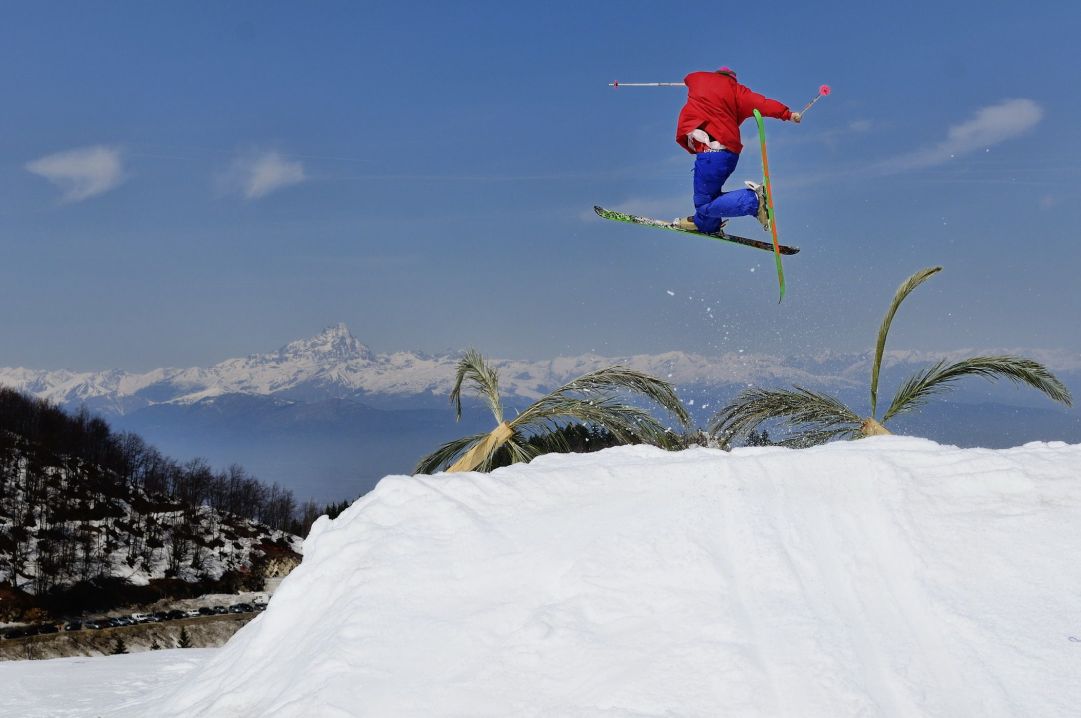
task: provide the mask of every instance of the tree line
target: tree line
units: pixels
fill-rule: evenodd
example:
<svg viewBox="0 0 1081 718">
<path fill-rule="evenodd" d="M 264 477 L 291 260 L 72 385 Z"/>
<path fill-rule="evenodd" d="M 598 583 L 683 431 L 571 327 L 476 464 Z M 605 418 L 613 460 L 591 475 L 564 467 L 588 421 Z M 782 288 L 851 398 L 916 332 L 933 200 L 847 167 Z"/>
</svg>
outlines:
<svg viewBox="0 0 1081 718">
<path fill-rule="evenodd" d="M 0 387 L 0 575 L 30 577 L 30 590 L 39 596 L 84 582 L 111 578 L 119 562 L 132 569 L 165 568 L 165 576 L 190 580 L 205 578 L 208 561 L 212 557 L 241 577 L 251 570 L 251 556 L 240 540 L 258 543 L 263 556 L 288 549 L 285 543 L 275 547 L 272 530 L 304 536 L 316 518 L 329 509 L 338 514 L 348 503 L 321 508 L 310 500 L 299 505 L 292 492 L 276 484 L 266 485 L 238 464 L 216 471 L 202 458 L 181 462 L 164 455 L 133 432 L 113 432 L 105 421 L 84 409 L 70 414 L 48 401 Z"/>
<path fill-rule="evenodd" d="M 292 492 L 276 484 L 267 486 L 237 463 L 217 472 L 202 458 L 181 462 L 164 455 L 136 434 L 129 432 L 113 433 L 106 421 L 83 408 L 71 415 L 47 400 L 29 397 L 10 389 L 0 387 L 0 433 L 7 432 L 23 438 L 32 445 L 58 456 L 67 456 L 101 468 L 116 481 L 150 495 L 171 497 L 190 509 L 205 505 L 216 510 L 264 524 L 273 529 L 291 531 L 299 528 L 299 507 Z"/>
</svg>

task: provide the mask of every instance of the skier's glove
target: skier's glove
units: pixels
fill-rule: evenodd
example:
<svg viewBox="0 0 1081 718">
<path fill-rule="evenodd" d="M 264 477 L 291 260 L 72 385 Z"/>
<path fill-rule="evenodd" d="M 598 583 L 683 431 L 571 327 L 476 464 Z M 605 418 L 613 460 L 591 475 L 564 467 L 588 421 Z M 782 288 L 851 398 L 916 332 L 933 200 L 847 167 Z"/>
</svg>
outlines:
<svg viewBox="0 0 1081 718">
<path fill-rule="evenodd" d="M 793 112 L 790 117 L 791 121 L 796 123 L 800 123 L 802 119 L 802 114 L 799 112 Z"/>
</svg>

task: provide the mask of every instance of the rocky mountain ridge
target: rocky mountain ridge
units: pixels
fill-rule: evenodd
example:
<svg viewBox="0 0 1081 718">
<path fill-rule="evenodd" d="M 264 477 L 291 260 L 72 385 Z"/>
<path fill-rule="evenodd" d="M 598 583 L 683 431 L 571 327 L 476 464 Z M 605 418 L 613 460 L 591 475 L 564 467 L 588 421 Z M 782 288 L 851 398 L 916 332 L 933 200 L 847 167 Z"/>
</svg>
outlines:
<svg viewBox="0 0 1081 718">
<path fill-rule="evenodd" d="M 372 351 L 354 337 L 346 325 L 338 323 L 309 338 L 291 342 L 275 351 L 228 359 L 210 367 L 162 368 L 140 373 L 113 369 L 101 371 L 41 370 L 22 368 L 0 368 L 0 384 L 70 407 L 83 406 L 107 416 L 121 416 L 159 403 L 190 404 L 230 394 L 273 396 L 283 400 L 308 402 L 330 399 L 364 400 L 371 397 L 445 397 L 452 387 L 458 354 L 431 355 L 408 351 L 380 354 Z M 593 353 L 542 360 L 492 359 L 500 371 L 505 396 L 532 400 L 562 383 L 601 366 L 621 364 L 664 378 L 679 386 L 790 384 L 837 389 L 865 386 L 870 362 L 869 353 L 823 353 L 782 357 L 739 351 L 710 356 L 681 351 L 623 356 L 605 356 Z M 1081 371 L 1081 355 L 1053 350 L 960 349 L 943 352 L 901 350 L 886 352 L 886 367 L 929 363 L 941 359 L 1008 351 L 1038 358 L 1055 371 Z"/>
</svg>

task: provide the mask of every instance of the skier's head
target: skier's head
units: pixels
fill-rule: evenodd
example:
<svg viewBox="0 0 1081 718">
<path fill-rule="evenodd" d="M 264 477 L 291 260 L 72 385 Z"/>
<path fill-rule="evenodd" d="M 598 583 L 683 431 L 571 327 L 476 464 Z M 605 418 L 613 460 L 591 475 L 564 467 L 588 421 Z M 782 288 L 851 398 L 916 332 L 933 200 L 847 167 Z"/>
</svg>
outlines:
<svg viewBox="0 0 1081 718">
<path fill-rule="evenodd" d="M 715 71 L 717 74 L 721 74 L 729 76 L 734 79 L 736 79 L 736 71 L 726 66 L 724 66 Z"/>
</svg>

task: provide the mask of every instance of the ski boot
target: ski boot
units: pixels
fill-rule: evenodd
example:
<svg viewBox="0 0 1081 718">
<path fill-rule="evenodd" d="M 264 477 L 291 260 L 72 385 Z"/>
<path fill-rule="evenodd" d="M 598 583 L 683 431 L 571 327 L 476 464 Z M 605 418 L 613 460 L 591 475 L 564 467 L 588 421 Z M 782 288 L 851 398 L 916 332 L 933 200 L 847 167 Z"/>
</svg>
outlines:
<svg viewBox="0 0 1081 718">
<path fill-rule="evenodd" d="M 764 231 L 769 231 L 770 227 L 770 221 L 768 203 L 764 186 L 751 181 L 744 181 L 745 185 L 756 194 L 758 201 L 758 209 L 756 217 L 763 227 Z"/>
<path fill-rule="evenodd" d="M 721 221 L 720 227 L 714 233 L 705 233 L 700 230 L 695 223 L 692 215 L 688 217 L 677 217 L 672 223 L 673 227 L 681 230 L 698 232 L 704 234 L 711 234 L 722 237 L 725 236 L 723 229 L 727 223 L 727 219 Z"/>
</svg>

